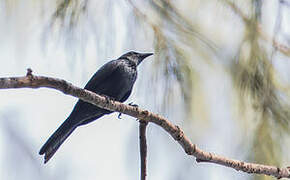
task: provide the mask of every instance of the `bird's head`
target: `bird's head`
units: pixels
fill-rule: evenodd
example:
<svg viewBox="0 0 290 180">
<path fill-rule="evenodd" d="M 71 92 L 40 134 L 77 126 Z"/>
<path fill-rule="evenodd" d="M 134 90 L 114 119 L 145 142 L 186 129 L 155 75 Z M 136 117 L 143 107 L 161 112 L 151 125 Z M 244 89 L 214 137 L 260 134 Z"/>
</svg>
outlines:
<svg viewBox="0 0 290 180">
<path fill-rule="evenodd" d="M 140 53 L 132 51 L 131 51 L 127 53 L 122 55 L 122 56 L 118 58 L 120 59 L 127 59 L 131 61 L 136 63 L 137 67 L 146 57 L 153 55 L 153 53 Z"/>
</svg>

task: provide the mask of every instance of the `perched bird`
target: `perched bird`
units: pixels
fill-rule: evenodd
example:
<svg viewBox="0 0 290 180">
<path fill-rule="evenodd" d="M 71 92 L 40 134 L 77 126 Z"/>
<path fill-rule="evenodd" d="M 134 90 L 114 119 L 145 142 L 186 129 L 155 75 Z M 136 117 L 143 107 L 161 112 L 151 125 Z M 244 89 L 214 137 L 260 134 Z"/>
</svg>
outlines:
<svg viewBox="0 0 290 180">
<path fill-rule="evenodd" d="M 117 101 L 124 102 L 130 95 L 134 84 L 137 77 L 137 66 L 147 57 L 152 55 L 154 53 L 139 53 L 131 51 L 123 55 L 117 59 L 109 62 L 102 66 L 93 76 L 86 85 L 85 89 L 89 90 L 101 95 L 104 95 Z M 86 102 L 79 100 L 74 107 L 74 108 L 69 116 L 62 124 L 50 137 L 47 141 L 42 147 L 39 152 L 40 156 L 44 154 L 44 163 L 48 162 L 49 160 L 55 153 L 61 145 L 74 130 L 79 126 L 87 124 L 101 117 L 106 114 L 112 113 L 112 112 L 98 107 Z"/>
</svg>

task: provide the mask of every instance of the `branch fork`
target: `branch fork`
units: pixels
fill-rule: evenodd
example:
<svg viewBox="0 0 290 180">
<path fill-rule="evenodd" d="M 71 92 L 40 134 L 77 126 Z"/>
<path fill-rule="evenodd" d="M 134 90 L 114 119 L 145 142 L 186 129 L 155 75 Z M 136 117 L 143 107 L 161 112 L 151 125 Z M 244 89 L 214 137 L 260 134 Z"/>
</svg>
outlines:
<svg viewBox="0 0 290 180">
<path fill-rule="evenodd" d="M 140 120 L 140 129 L 142 127 L 143 137 L 145 137 L 147 123 L 151 122 L 161 127 L 173 137 L 181 146 L 184 150 L 186 154 L 194 156 L 197 162 L 202 162 L 213 163 L 232 168 L 238 171 L 242 171 L 248 173 L 261 174 L 275 177 L 279 179 L 282 178 L 286 178 L 290 179 L 290 167 L 283 168 L 253 163 L 248 163 L 228 158 L 201 150 L 196 144 L 191 143 L 188 137 L 186 137 L 180 127 L 173 124 L 162 116 L 150 112 L 137 107 L 135 107 L 111 100 L 107 101 L 105 97 L 75 86 L 61 79 L 41 76 L 34 76 L 30 67 L 27 71 L 26 76 L 18 77 L 12 77 L 0 78 L 0 89 L 27 88 L 38 88 L 43 87 L 55 89 L 67 94 L 78 98 L 82 100 L 108 110 L 125 114 L 136 118 Z M 146 177 L 146 156 L 141 155 L 141 159 L 145 159 L 145 161 L 143 160 L 142 171 L 144 171 L 142 177 Z M 146 149 L 143 145 L 140 152 Z M 146 138 L 145 143 L 146 145 Z"/>
</svg>

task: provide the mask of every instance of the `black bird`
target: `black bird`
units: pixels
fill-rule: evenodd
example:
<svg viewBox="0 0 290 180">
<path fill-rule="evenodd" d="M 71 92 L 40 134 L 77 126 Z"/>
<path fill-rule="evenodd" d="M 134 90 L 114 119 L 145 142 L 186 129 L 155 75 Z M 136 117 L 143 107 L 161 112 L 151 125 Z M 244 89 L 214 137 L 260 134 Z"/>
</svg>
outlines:
<svg viewBox="0 0 290 180">
<path fill-rule="evenodd" d="M 139 53 L 131 51 L 123 55 L 117 59 L 109 62 L 102 66 L 93 76 L 86 85 L 85 89 L 92 91 L 96 93 L 113 99 L 117 101 L 124 102 L 130 95 L 134 84 L 137 77 L 137 66 L 147 57 L 152 55 L 154 53 Z M 61 145 L 74 130 L 79 126 L 87 124 L 101 117 L 106 114 L 112 113 L 112 112 L 98 107 L 86 102 L 79 100 L 74 107 L 74 108 L 69 116 L 62 124 L 53 134 L 42 147 L 39 152 L 40 156 L 44 154 L 44 163 L 46 163 L 55 153 Z"/>
</svg>

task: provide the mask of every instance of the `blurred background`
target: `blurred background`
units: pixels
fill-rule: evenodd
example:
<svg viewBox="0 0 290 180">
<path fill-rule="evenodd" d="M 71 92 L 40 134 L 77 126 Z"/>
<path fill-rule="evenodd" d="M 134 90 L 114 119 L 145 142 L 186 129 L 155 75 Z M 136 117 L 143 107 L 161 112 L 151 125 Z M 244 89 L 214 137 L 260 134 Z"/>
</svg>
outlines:
<svg viewBox="0 0 290 180">
<path fill-rule="evenodd" d="M 0 5 L 0 77 L 24 76 L 28 67 L 32 68 L 34 74 L 62 78 L 82 88 L 97 69 L 105 63 L 120 56 L 127 51 L 154 52 L 154 57 L 147 58 L 139 67 L 139 75 L 132 94 L 127 103 L 132 102 L 147 110 L 160 114 L 181 127 L 194 143 L 204 150 L 235 159 L 278 166 L 289 166 L 290 128 L 290 1 L 286 0 L 207 0 L 150 0 L 146 1 L 132 0 L 61 0 L 39 1 L 1 0 Z M 0 90 L 0 179 L 6 180 L 61 179 L 77 180 L 82 179 L 139 179 L 138 121 L 124 114 L 120 121 L 115 113 L 104 117 L 86 126 L 80 127 L 68 138 L 48 164 L 43 165 L 43 158 L 37 153 L 47 139 L 66 118 L 72 109 L 77 99 L 54 90 L 41 88 Z M 250 175 L 217 165 L 204 163 L 197 164 L 194 158 L 186 155 L 181 147 L 164 131 L 153 124 L 148 125 L 148 179 L 173 180 L 202 179 L 220 180 L 231 179 L 275 179 L 266 176 Z"/>
</svg>

